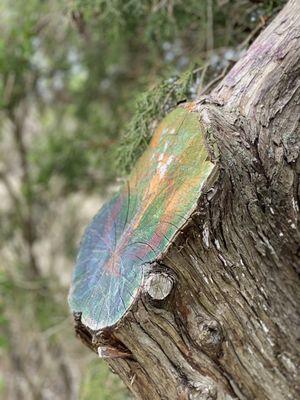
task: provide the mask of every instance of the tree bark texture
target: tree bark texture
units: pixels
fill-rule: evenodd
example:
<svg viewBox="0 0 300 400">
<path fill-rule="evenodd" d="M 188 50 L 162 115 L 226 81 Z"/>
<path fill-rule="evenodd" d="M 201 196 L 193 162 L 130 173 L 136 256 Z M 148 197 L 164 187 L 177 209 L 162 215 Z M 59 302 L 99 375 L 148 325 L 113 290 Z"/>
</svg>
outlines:
<svg viewBox="0 0 300 400">
<path fill-rule="evenodd" d="M 275 400 L 299 398 L 299 377 L 297 373 L 299 358 L 299 317 L 300 293 L 298 284 L 300 231 L 299 216 L 300 194 L 299 122 L 300 114 L 300 0 L 291 0 L 281 11 L 212 93 L 196 102 L 201 120 L 206 132 L 206 141 L 215 170 L 207 182 L 196 211 L 187 222 L 165 254 L 159 260 L 139 299 L 112 331 L 92 334 L 77 320 L 76 330 L 81 339 L 92 349 L 107 359 L 111 367 L 124 381 L 137 398 L 147 400 L 170 399 L 241 400 L 260 399 Z"/>
</svg>

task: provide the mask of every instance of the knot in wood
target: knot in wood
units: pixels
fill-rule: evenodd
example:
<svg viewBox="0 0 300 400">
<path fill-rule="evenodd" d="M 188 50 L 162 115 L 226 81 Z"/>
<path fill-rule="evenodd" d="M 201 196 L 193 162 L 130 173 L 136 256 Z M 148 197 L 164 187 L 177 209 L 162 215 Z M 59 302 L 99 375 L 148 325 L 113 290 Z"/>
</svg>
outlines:
<svg viewBox="0 0 300 400">
<path fill-rule="evenodd" d="M 224 337 L 221 326 L 216 320 L 210 319 L 205 319 L 198 322 L 199 334 L 198 339 L 202 347 L 208 352 L 212 355 L 218 353 L 221 347 Z"/>
<path fill-rule="evenodd" d="M 215 385 L 213 383 L 207 384 L 200 382 L 195 382 L 193 386 L 194 386 L 195 390 L 189 395 L 190 400 L 216 400 L 217 398 L 217 389 Z"/>
<path fill-rule="evenodd" d="M 155 273 L 150 273 L 147 278 L 145 284 L 145 289 L 146 291 L 152 299 L 157 300 L 164 300 L 170 293 L 173 287 L 174 283 L 174 279 L 168 274 L 164 272 L 157 272 Z"/>
</svg>

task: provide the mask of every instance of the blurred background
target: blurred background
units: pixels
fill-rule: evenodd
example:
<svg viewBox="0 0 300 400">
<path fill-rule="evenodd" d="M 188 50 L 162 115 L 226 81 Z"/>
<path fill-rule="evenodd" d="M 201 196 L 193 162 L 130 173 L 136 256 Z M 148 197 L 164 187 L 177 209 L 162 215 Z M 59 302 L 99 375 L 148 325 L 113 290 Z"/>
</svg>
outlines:
<svg viewBox="0 0 300 400">
<path fill-rule="evenodd" d="M 75 339 L 72 317 L 68 311 L 67 294 L 79 241 L 85 226 L 101 205 L 121 183 L 147 144 L 158 120 L 176 104 L 208 91 L 243 53 L 285 1 L 279 0 L 256 1 L 244 0 L 50 0 L 0 0 L 0 281 L 0 398 L 12 400 L 68 399 L 81 400 L 123 400 L 131 398 L 123 385 L 108 369 L 105 364 Z"/>
</svg>

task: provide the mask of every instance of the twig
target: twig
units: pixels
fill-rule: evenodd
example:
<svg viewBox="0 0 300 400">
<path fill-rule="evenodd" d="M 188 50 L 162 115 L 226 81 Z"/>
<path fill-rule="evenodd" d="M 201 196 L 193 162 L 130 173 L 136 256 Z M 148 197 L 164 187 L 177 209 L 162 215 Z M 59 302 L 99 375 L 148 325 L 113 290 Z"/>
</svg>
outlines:
<svg viewBox="0 0 300 400">
<path fill-rule="evenodd" d="M 203 66 L 200 78 L 199 86 L 197 91 L 197 95 L 200 95 L 203 85 L 204 80 L 209 64 L 207 63 Z"/>
<path fill-rule="evenodd" d="M 207 93 L 209 89 L 210 89 L 222 79 L 224 78 L 228 71 L 231 66 L 232 65 L 227 65 L 223 70 L 220 75 L 219 74 L 216 78 L 209 82 L 199 94 L 199 96 L 201 96 Z"/>
<path fill-rule="evenodd" d="M 238 45 L 237 48 L 238 49 L 240 50 L 245 48 L 249 43 L 259 32 L 265 25 L 266 23 L 265 19 L 262 17 L 261 16 L 260 22 L 251 32 L 246 38 L 243 42 Z"/>
</svg>

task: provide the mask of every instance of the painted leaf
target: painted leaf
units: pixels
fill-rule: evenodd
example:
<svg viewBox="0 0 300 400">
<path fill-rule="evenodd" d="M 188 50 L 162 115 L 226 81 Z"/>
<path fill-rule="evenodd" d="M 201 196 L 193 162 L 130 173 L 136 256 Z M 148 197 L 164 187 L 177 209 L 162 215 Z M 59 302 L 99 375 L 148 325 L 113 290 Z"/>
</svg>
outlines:
<svg viewBox="0 0 300 400">
<path fill-rule="evenodd" d="M 197 113 L 193 112 L 192 104 L 173 110 L 159 125 L 147 149 L 136 165 L 127 184 L 100 210 L 86 230 L 81 243 L 69 296 L 69 303 L 73 312 L 81 312 L 81 322 L 93 330 L 97 330 L 114 325 L 124 314 L 134 301 L 141 286 L 145 268 L 165 251 L 174 236 L 182 226 L 195 208 L 203 185 L 213 168 L 213 164 L 207 160 L 207 152 Z"/>
</svg>

